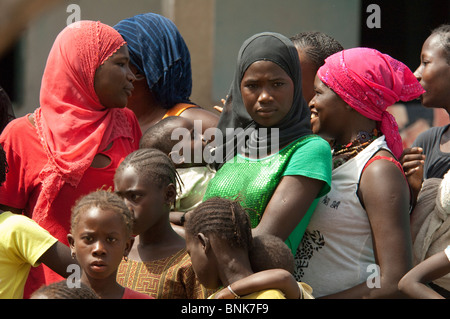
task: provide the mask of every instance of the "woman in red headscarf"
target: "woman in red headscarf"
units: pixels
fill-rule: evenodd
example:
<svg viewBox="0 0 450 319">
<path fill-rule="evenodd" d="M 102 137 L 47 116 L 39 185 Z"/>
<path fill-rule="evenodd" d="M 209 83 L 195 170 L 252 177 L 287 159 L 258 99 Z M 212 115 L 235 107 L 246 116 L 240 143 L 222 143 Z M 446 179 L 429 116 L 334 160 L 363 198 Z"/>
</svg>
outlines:
<svg viewBox="0 0 450 319">
<path fill-rule="evenodd" d="M 102 187 L 112 187 L 115 170 L 119 164 L 128 154 L 137 149 L 141 133 L 137 120 L 132 112 L 125 107 L 132 92 L 135 78 L 128 65 L 129 55 L 126 43 L 117 31 L 111 27 L 99 22 L 89 21 L 80 21 L 65 28 L 57 37 L 50 52 L 43 76 L 40 97 L 40 107 L 33 113 L 12 121 L 5 129 L 0 138 L 0 142 L 6 152 L 9 169 L 6 180 L 0 192 L 0 203 L 2 209 L 24 214 L 36 221 L 60 241 L 67 244 L 67 236 L 70 226 L 71 207 L 79 197 Z M 43 284 L 63 279 L 47 268 L 43 269 L 39 268 L 30 273 L 30 277 L 26 289 L 26 296 Z"/>
<path fill-rule="evenodd" d="M 297 253 L 303 265 L 297 279 L 312 285 L 314 297 L 349 298 L 394 298 L 400 296 L 397 287 L 398 282 L 411 266 L 411 243 L 409 225 L 410 191 L 401 166 L 396 160 L 402 152 L 402 144 L 395 119 L 386 111 L 387 107 L 400 100 L 407 101 L 422 95 L 423 90 L 411 71 L 402 63 L 373 49 L 365 48 L 355 48 L 336 53 L 325 60 L 325 65 L 319 69 L 315 79 L 315 95 L 309 105 L 317 109 L 321 133 L 333 139 L 333 165 L 331 191 L 320 200 Z"/>
</svg>

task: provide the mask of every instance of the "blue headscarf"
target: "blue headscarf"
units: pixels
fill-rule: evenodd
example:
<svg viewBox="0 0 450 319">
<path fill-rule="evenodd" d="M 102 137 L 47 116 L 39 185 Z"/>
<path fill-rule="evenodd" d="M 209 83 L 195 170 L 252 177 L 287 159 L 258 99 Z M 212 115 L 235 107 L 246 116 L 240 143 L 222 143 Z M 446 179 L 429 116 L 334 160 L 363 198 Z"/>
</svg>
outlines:
<svg viewBox="0 0 450 319">
<path fill-rule="evenodd" d="M 131 63 L 136 66 L 140 73 L 145 75 L 149 87 L 164 108 L 169 109 L 177 103 L 191 103 L 189 99 L 191 94 L 192 86 L 192 79 L 190 53 L 185 42 L 174 23 L 169 19 L 157 14 L 151 13 L 144 13 L 121 21 L 114 27 L 122 36 L 127 43 L 130 56 Z"/>
</svg>

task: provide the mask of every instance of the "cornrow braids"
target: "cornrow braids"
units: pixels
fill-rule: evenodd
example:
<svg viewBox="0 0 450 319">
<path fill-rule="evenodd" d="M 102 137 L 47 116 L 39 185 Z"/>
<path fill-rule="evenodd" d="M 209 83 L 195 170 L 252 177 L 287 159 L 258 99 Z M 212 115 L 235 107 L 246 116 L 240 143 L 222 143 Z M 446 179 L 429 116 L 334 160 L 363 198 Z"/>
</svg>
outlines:
<svg viewBox="0 0 450 319">
<path fill-rule="evenodd" d="M 324 33 L 316 31 L 311 31 L 307 32 L 302 32 L 290 38 L 296 48 L 304 50 L 304 51 L 318 69 L 324 64 L 327 57 L 344 49 L 342 45 L 332 37 Z"/>
<path fill-rule="evenodd" d="M 133 215 L 128 208 L 123 200 L 116 194 L 110 190 L 97 190 L 82 197 L 78 200 L 72 208 L 71 225 L 71 232 L 74 233 L 75 229 L 78 224 L 81 213 L 85 212 L 89 209 L 94 207 L 102 209 L 108 209 L 113 211 L 121 215 L 126 226 L 127 232 L 131 235 L 133 227 L 134 219 Z"/>
<path fill-rule="evenodd" d="M 151 148 L 143 148 L 130 153 L 122 162 L 116 170 L 115 178 L 124 171 L 125 168 L 129 167 L 133 167 L 138 175 L 145 179 L 155 181 L 159 187 L 168 186 L 171 182 L 176 186 L 179 181 L 179 177 L 174 164 L 168 155 L 157 149 Z"/>
<path fill-rule="evenodd" d="M 250 220 L 247 213 L 238 200 L 232 200 L 224 198 L 213 197 L 198 205 L 190 214 L 189 218 L 185 224 L 185 232 L 195 237 L 198 233 L 208 234 L 212 234 L 228 242 L 231 247 L 249 250 L 252 248 L 252 236 Z"/>
<path fill-rule="evenodd" d="M 438 34 L 440 37 L 441 42 L 446 54 L 446 59 L 448 64 L 450 64 L 450 24 L 443 24 L 438 27 L 432 30 L 431 35 Z"/>
<path fill-rule="evenodd" d="M 37 298 L 40 296 L 44 296 L 49 299 L 100 299 L 98 295 L 88 286 L 85 284 L 80 282 L 80 286 L 78 289 L 77 287 L 69 288 L 65 279 L 61 281 L 52 283 L 46 286 L 43 286 L 34 292 L 31 297 L 32 299 Z"/>
</svg>

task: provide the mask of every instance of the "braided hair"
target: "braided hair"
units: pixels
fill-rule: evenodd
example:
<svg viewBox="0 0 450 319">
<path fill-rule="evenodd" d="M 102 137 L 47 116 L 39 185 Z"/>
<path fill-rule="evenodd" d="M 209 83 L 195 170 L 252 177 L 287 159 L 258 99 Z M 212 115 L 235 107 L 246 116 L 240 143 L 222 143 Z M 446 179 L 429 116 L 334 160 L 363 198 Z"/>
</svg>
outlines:
<svg viewBox="0 0 450 319">
<path fill-rule="evenodd" d="M 176 187 L 179 177 L 173 162 L 171 160 L 166 154 L 159 150 L 152 148 L 143 148 L 130 153 L 122 162 L 116 170 L 115 179 L 128 167 L 134 167 L 136 174 L 140 176 L 146 180 L 150 180 L 156 183 L 159 187 L 163 187 L 173 183 Z"/>
<path fill-rule="evenodd" d="M 294 44 L 297 49 L 302 49 L 305 53 L 318 69 L 324 64 L 327 57 L 344 49 L 340 43 L 330 36 L 324 33 L 316 31 L 309 32 L 302 32 L 290 38 L 290 39 Z"/>
<path fill-rule="evenodd" d="M 445 51 L 447 63 L 450 64 L 450 24 L 444 24 L 432 30 L 431 35 L 437 34 L 440 36 L 440 40 L 443 47 Z"/>
<path fill-rule="evenodd" d="M 105 210 L 107 209 L 112 211 L 121 215 L 126 226 L 128 234 L 131 235 L 133 227 L 134 219 L 133 215 L 128 208 L 123 200 L 116 194 L 110 190 L 98 190 L 82 197 L 76 202 L 72 209 L 71 224 L 71 231 L 73 234 L 75 229 L 78 224 L 81 214 L 85 212 L 89 209 L 94 207 Z"/>
<path fill-rule="evenodd" d="M 252 236 L 250 220 L 246 210 L 240 204 L 238 200 L 232 200 L 224 198 L 213 197 L 198 205 L 191 213 L 184 226 L 186 233 L 195 236 L 199 233 L 208 234 L 212 234 L 221 239 L 225 240 L 231 247 L 249 250 L 252 248 Z"/>
<path fill-rule="evenodd" d="M 48 299 L 100 299 L 98 295 L 87 285 L 81 282 L 80 283 L 81 286 L 78 288 L 68 288 L 66 279 L 61 281 L 52 283 L 46 286 L 43 286 L 37 290 L 31 295 L 31 299 L 43 299 L 44 295 Z"/>
</svg>

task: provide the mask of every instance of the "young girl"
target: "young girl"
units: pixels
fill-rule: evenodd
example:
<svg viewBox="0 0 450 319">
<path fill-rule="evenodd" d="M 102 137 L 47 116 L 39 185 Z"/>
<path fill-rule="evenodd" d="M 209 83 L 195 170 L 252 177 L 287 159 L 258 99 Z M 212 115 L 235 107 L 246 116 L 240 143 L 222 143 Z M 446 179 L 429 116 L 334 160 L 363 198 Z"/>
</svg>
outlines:
<svg viewBox="0 0 450 319">
<path fill-rule="evenodd" d="M 158 150 L 149 148 L 136 151 L 127 156 L 118 169 L 114 177 L 115 191 L 124 201 L 134 215 L 135 223 L 132 234 L 137 235 L 135 244 L 130 253 L 128 262 L 121 262 L 117 276 L 117 281 L 124 286 L 160 299 L 203 299 L 207 297 L 207 292 L 196 279 L 186 247 L 185 240 L 175 232 L 169 221 L 169 214 L 176 197 L 176 186 L 177 174 L 173 163 L 167 155 Z"/>
<path fill-rule="evenodd" d="M 195 272 L 199 280 L 206 288 L 217 289 L 222 286 L 229 290 L 236 298 L 253 299 L 284 299 L 283 294 L 278 289 L 255 290 L 242 297 L 232 290 L 231 285 L 235 282 L 252 275 L 253 271 L 249 257 L 249 252 L 252 247 L 253 241 L 250 220 L 245 210 L 238 202 L 223 198 L 213 197 L 200 204 L 190 215 L 185 224 L 187 250 L 190 255 Z M 208 298 L 215 298 L 214 294 Z"/>
<path fill-rule="evenodd" d="M 271 289 L 275 288 L 281 290 L 287 299 L 314 299 L 312 295 L 312 288 L 304 282 L 297 282 L 293 276 L 294 270 L 294 258 L 288 246 L 279 238 L 272 235 L 265 234 L 253 237 L 253 246 L 249 254 L 252 269 L 255 273 L 247 277 L 237 281 L 230 285 L 231 290 L 227 289 L 223 289 L 214 295 L 216 299 L 233 299 L 236 297 L 231 292 L 232 290 L 237 296 L 249 294 L 256 290 Z"/>
<path fill-rule="evenodd" d="M 72 257 L 77 259 L 82 269 L 81 282 L 92 288 L 101 299 L 154 299 L 147 296 L 123 287 L 116 282 L 116 275 L 118 266 L 122 258 L 126 258 L 133 244 L 131 233 L 133 225 L 133 216 L 119 196 L 110 191 L 100 190 L 82 197 L 72 209 L 71 231 L 68 235 L 68 239 L 72 253 Z"/>
</svg>

